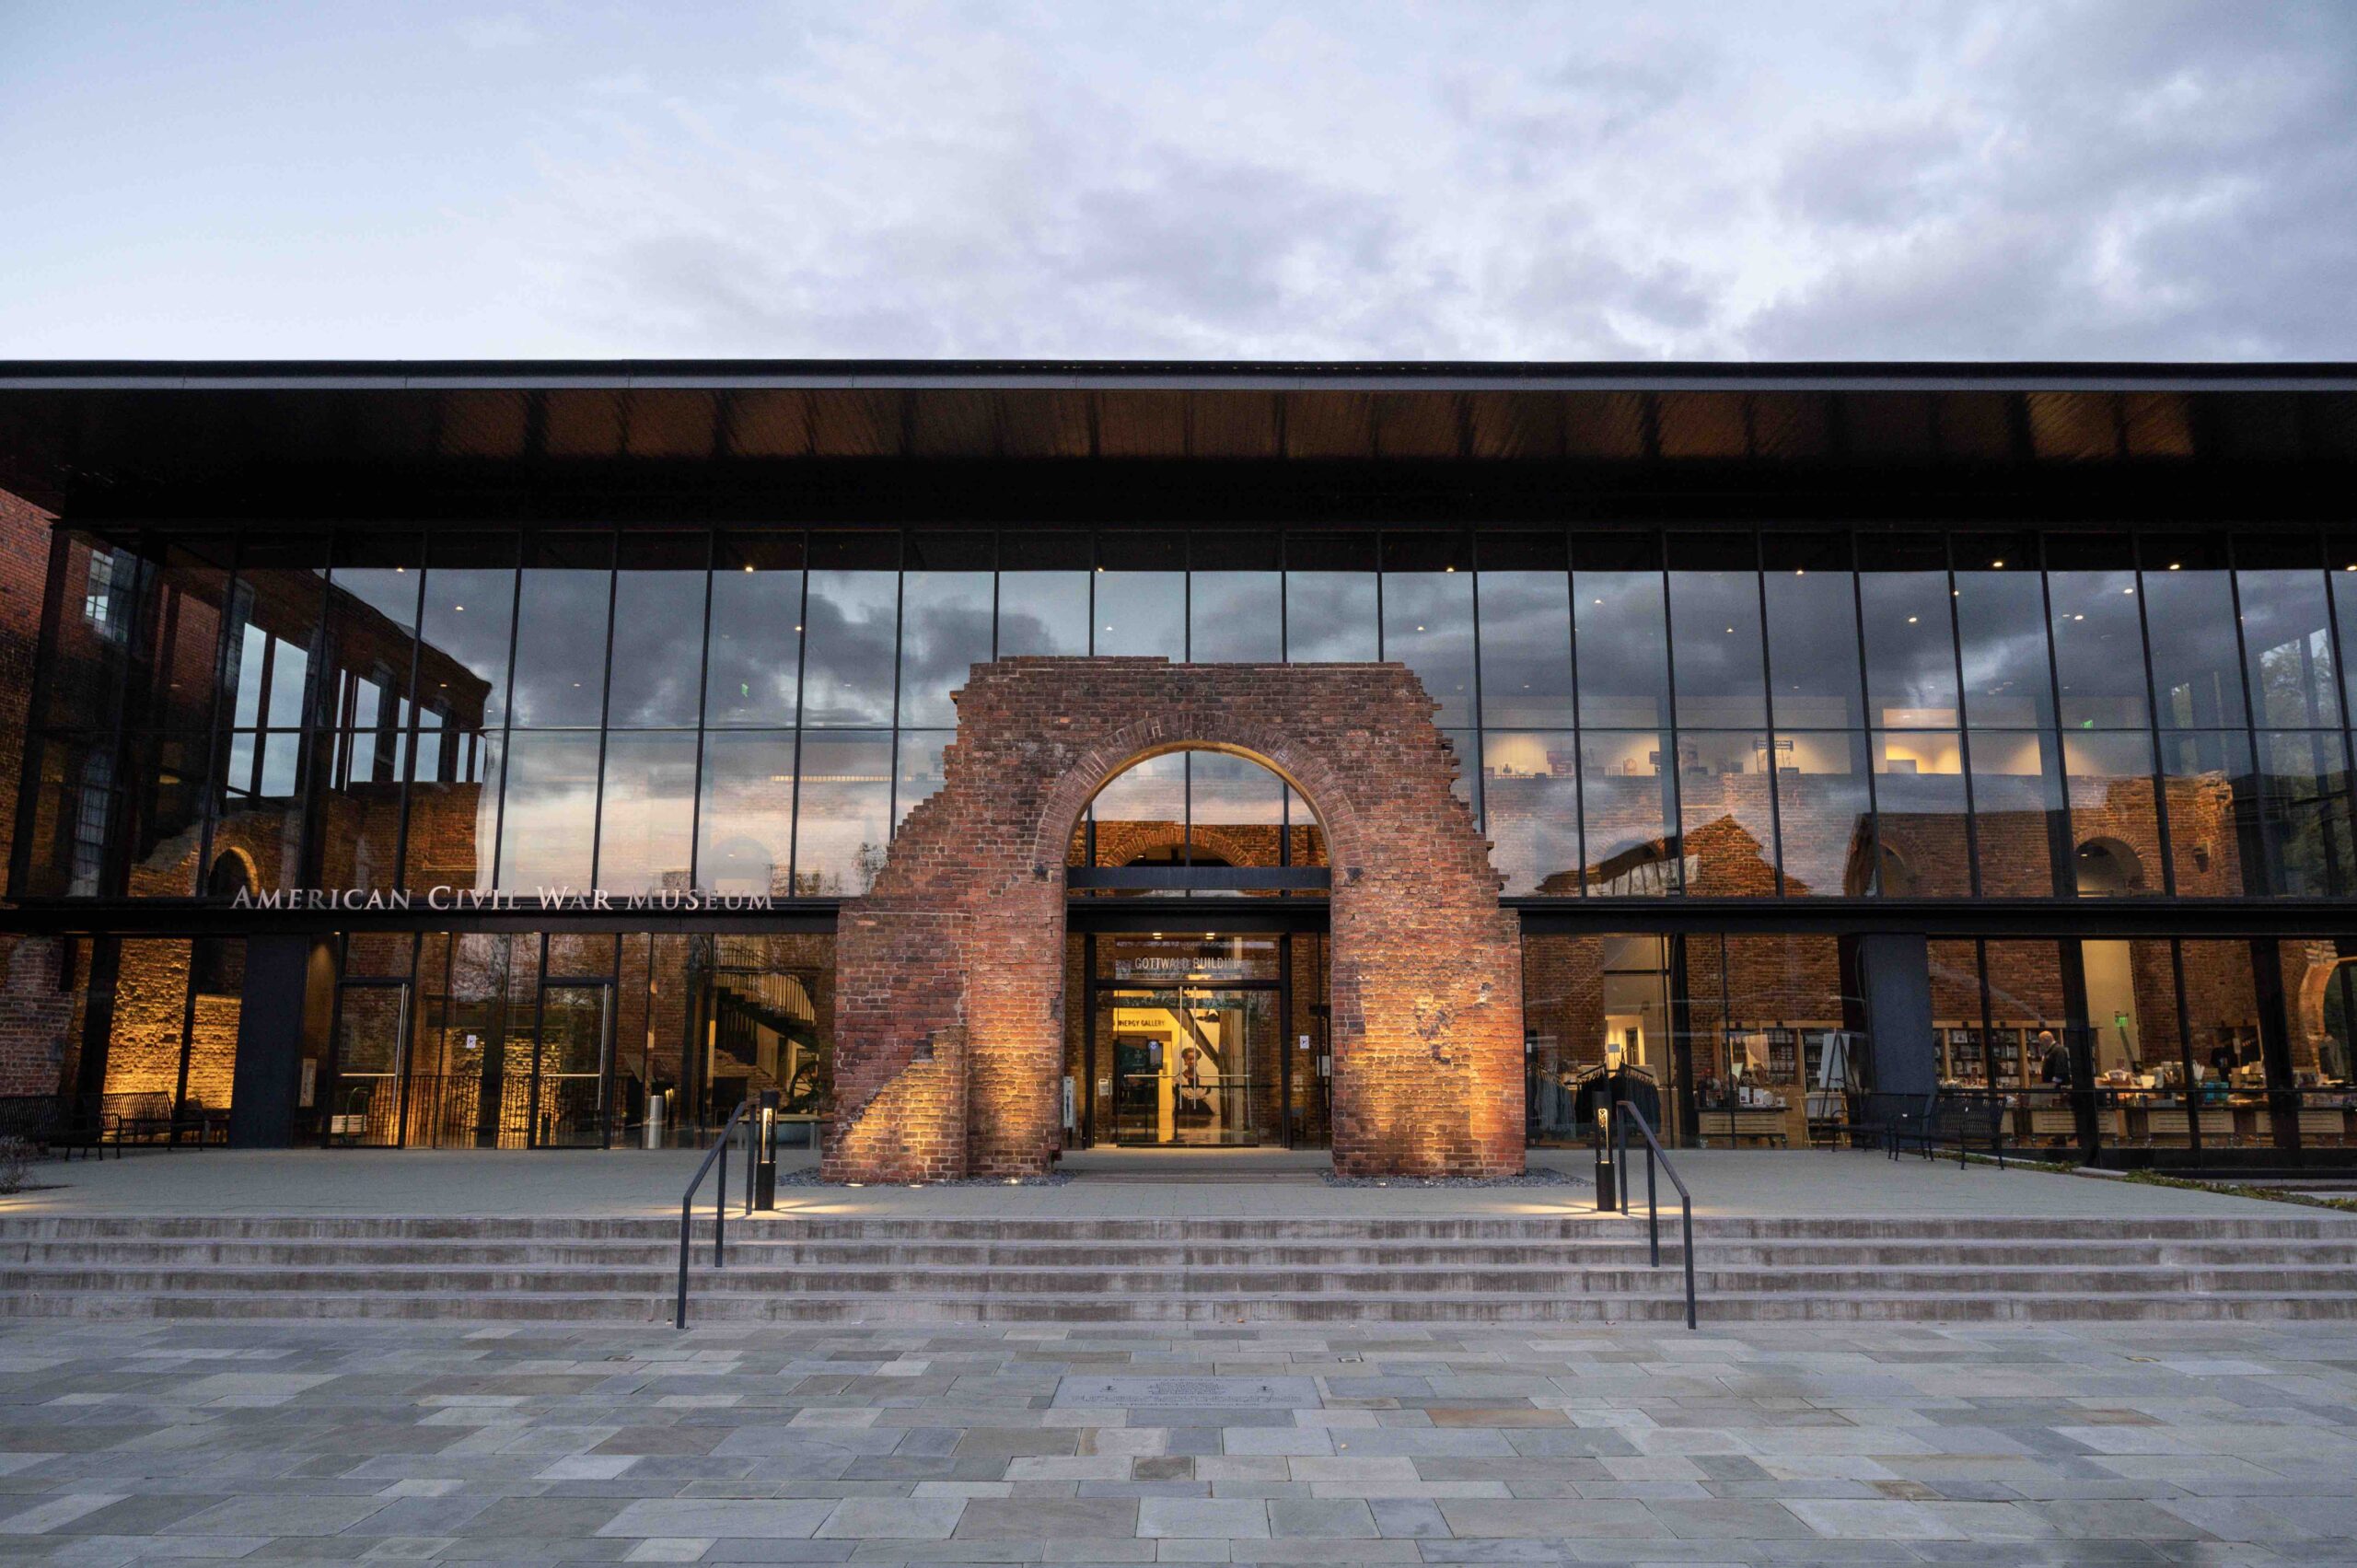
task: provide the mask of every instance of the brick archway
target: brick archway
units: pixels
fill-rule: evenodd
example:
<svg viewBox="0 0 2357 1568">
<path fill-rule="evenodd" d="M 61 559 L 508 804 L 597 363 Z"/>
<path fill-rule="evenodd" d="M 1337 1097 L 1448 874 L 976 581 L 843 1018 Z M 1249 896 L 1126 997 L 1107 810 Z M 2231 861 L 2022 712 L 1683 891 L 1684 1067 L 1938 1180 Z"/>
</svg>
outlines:
<svg viewBox="0 0 2357 1568">
<path fill-rule="evenodd" d="M 1334 877 L 1330 898 L 1334 1162 L 1346 1174 L 1499 1175 L 1522 1169 L 1522 1048 L 1518 921 L 1498 904 L 1499 881 L 1469 813 L 1450 789 L 1454 763 L 1422 684 L 1401 665 L 1172 665 L 1160 658 L 1014 658 L 975 667 L 958 698 L 959 721 L 940 791 L 909 813 L 870 893 L 844 904 L 838 926 L 835 1098 L 824 1174 L 833 1180 L 902 1181 L 1041 1173 L 1057 1147 L 1063 1041 L 1065 847 L 1085 807 L 1109 781 L 1144 758 L 1182 749 L 1235 751 L 1278 772 L 1306 799 L 1325 830 Z"/>
</svg>

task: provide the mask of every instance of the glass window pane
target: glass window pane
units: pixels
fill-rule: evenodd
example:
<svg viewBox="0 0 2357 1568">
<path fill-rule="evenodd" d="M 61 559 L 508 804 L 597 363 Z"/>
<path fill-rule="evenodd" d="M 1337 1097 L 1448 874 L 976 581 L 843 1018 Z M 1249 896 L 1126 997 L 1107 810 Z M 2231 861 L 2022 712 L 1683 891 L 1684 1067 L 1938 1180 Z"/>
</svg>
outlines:
<svg viewBox="0 0 2357 1568">
<path fill-rule="evenodd" d="M 1855 733 L 1805 732 L 1779 735 L 1776 761 L 1776 783 L 1781 826 L 1784 890 L 1787 896 L 1863 896 L 1870 890 L 1872 873 L 1871 811 L 1865 737 Z"/>
<path fill-rule="evenodd" d="M 325 717 L 340 731 L 386 734 L 385 779 L 392 777 L 391 737 L 396 734 L 410 684 L 424 576 L 424 541 L 414 535 L 372 534 L 341 537 L 326 606 L 323 676 L 333 688 L 322 694 Z"/>
<path fill-rule="evenodd" d="M 795 717 L 803 630 L 803 540 L 798 533 L 725 533 L 715 540 L 710 597 L 704 723 L 711 727 L 749 727 L 791 724 Z"/>
<path fill-rule="evenodd" d="M 1490 726 L 1569 726 L 1573 721 L 1570 584 L 1564 543 L 1561 534 L 1484 535 L 1479 540 L 1481 567 L 1478 587 L 1483 725 Z M 1568 781 L 1573 772 L 1571 755 L 1566 752 L 1562 774 Z"/>
<path fill-rule="evenodd" d="M 805 641 L 804 725 L 810 726 L 891 725 L 894 704 L 899 579 L 891 559 L 898 542 L 888 536 L 813 535 L 806 610 L 807 630 Z"/>
<path fill-rule="evenodd" d="M 606 534 L 552 534 L 535 537 L 529 547 L 518 600 L 512 723 L 518 727 L 595 726 L 600 723 L 612 577 L 612 537 Z"/>
<path fill-rule="evenodd" d="M 2109 729 L 2142 727 L 2148 721 L 2143 641 L 2135 573 L 2126 565 L 2127 540 L 2102 537 L 2049 543 L 2049 556 L 2059 561 L 2119 559 L 2122 564 L 2104 569 L 2060 569 L 2048 572 L 2048 585 L 2061 724 L 2065 729 Z"/>
<path fill-rule="evenodd" d="M 794 885 L 798 896 L 853 896 L 867 890 L 882 865 L 891 829 L 892 741 L 888 735 L 853 733 L 805 733 L 802 743 L 802 774 L 797 813 Z"/>
<path fill-rule="evenodd" d="M 628 893 L 684 890 L 688 887 L 692 847 L 696 750 L 693 732 L 613 732 L 607 739 L 597 885 L 610 891 Z"/>
<path fill-rule="evenodd" d="M 1952 610 L 1955 602 L 1945 562 L 1945 541 L 1933 536 L 1894 536 L 1873 542 L 1861 540 L 1860 595 L 1868 677 L 1868 702 L 1875 726 L 1885 728 L 1954 728 L 1957 722 L 1956 667 Z"/>
<path fill-rule="evenodd" d="M 1368 535 L 1293 534 L 1286 539 L 1286 658 L 1288 662 L 1373 662 L 1380 656 L 1375 539 Z"/>
<path fill-rule="evenodd" d="M 1679 730 L 1678 738 L 1681 767 L 1678 791 L 1681 810 L 1681 841 L 1688 869 L 1687 891 L 1704 897 L 1774 897 L 1777 891 L 1768 737 L 1759 732 Z"/>
<path fill-rule="evenodd" d="M 2212 728 L 2244 723 L 2243 691 L 2231 577 L 2223 568 L 2223 540 L 2158 534 L 2142 540 L 2143 609 L 2152 632 L 2150 652 L 2160 725 L 2165 728 Z"/>
<path fill-rule="evenodd" d="M 1384 539 L 1383 658 L 1407 664 L 1439 706 L 1434 721 L 1445 728 L 1469 725 L 1475 717 L 1474 635 L 1469 549 L 1462 535 L 1386 534 Z"/>
<path fill-rule="evenodd" d="M 1972 890 L 1970 848 L 1966 827 L 1967 808 L 1960 742 L 1955 732 L 1882 733 L 1872 738 L 1877 852 L 1875 889 L 1885 897 L 1898 898 L 1969 896 Z"/>
<path fill-rule="evenodd" d="M 505 724 L 516 580 L 517 541 L 513 535 L 435 535 L 428 543 L 428 573 L 420 632 L 432 678 L 422 672 L 418 692 L 419 704 L 443 714 L 447 726 L 465 735 Z"/>
<path fill-rule="evenodd" d="M 1956 568 L 1954 587 L 1963 673 L 1967 723 L 1973 727 L 2039 726 L 2052 724 L 2051 686 L 2044 600 L 2033 542 L 2008 536 L 1963 535 L 1954 540 Z"/>
<path fill-rule="evenodd" d="M 591 853 L 595 841 L 598 738 L 595 732 L 514 732 L 509 735 L 507 754 L 509 760 L 500 844 L 499 887 L 512 890 L 548 888 L 587 889 L 591 879 Z"/>
<path fill-rule="evenodd" d="M 1099 568 L 1094 578 L 1094 651 L 1097 656 L 1163 656 L 1177 664 L 1186 659 L 1185 537 L 1173 532 L 1108 532 L 1100 535 L 1097 545 Z"/>
<path fill-rule="evenodd" d="M 1983 896 L 1995 897 L 2051 897 L 2056 893 L 2057 840 L 2069 837 L 2060 776 L 2051 738 L 2037 732 L 1992 731 L 1974 733 L 1971 742 L 1972 797 Z"/>
<path fill-rule="evenodd" d="M 1100 866 L 1120 866 L 1142 862 L 1180 863 L 1184 858 L 1187 775 L 1185 752 L 1173 752 L 1142 761 L 1109 782 L 1097 796 L 1091 806 L 1097 845 L 1095 864 Z"/>
<path fill-rule="evenodd" d="M 1250 759 L 1230 754 L 1199 750 L 1184 753 L 1189 771 L 1189 862 L 1192 865 L 1260 867 L 1279 865 L 1287 790 L 1282 778 Z"/>
<path fill-rule="evenodd" d="M 938 791 L 945 781 L 943 752 L 955 738 L 953 730 L 903 731 L 898 738 L 894 817 L 895 831 L 914 807 Z"/>
<path fill-rule="evenodd" d="M 2251 945 L 2247 941 L 2186 940 L 2178 945 L 2188 1026 L 2187 1041 L 2195 1074 L 2204 1088 L 2199 1105 L 2204 1148 L 2271 1143 L 2271 1132 L 2260 1116 L 2268 1109 L 2260 1016 Z"/>
<path fill-rule="evenodd" d="M 2061 741 L 2070 807 L 2073 878 L 2080 896 L 2137 896 L 2162 892 L 2164 881 L 2152 774 L 2153 761 L 2150 738 L 2141 732 L 2065 733 Z"/>
<path fill-rule="evenodd" d="M 790 731 L 748 731 L 706 734 L 701 781 L 702 798 L 695 877 L 700 888 L 707 891 L 784 895 L 788 892 L 795 771 L 795 734 Z"/>
<path fill-rule="evenodd" d="M 1088 534 L 1042 531 L 1011 530 L 1000 536 L 997 656 L 1086 656 L 1089 649 L 1089 580 L 1093 547 Z"/>
<path fill-rule="evenodd" d="M 1190 627 L 1189 657 L 1194 662 L 1281 662 L 1283 658 L 1283 587 L 1280 537 L 1270 530 L 1198 532 L 1190 537 Z"/>
<path fill-rule="evenodd" d="M 608 723 L 616 729 L 692 725 L 697 723 L 711 546 L 709 536 L 701 532 L 624 534 L 619 539 Z"/>
<path fill-rule="evenodd" d="M 1606 727 L 1659 724 L 1667 719 L 1667 641 L 1662 575 L 1656 572 L 1580 572 L 1574 581 L 1579 717 L 1584 726 Z"/>
<path fill-rule="evenodd" d="M 950 693 L 963 686 L 973 666 L 990 661 L 992 655 L 993 579 L 989 572 L 912 570 L 903 574 L 900 711 L 903 725 L 955 726 L 956 711 Z"/>
<path fill-rule="evenodd" d="M 1846 536 L 1772 535 L 1762 540 L 1771 693 L 1776 723 L 1783 728 L 1852 728 L 1863 725 L 1854 578 L 1850 569 L 1850 544 Z"/>
<path fill-rule="evenodd" d="M 1679 852 L 1673 827 L 1676 818 L 1674 770 L 1664 765 L 1669 754 L 1668 737 L 1661 731 L 1585 731 L 1581 734 L 1581 784 L 1584 820 L 1584 881 L 1590 896 L 1657 896 L 1678 891 L 1680 885 Z"/>
<path fill-rule="evenodd" d="M 1283 577 L 1278 572 L 1198 571 L 1190 575 L 1190 659 L 1194 662 L 1281 662 L 1283 652 Z"/>
<path fill-rule="evenodd" d="M 1574 738 L 1569 731 L 1491 731 L 1483 736 L 1482 790 L 1493 866 L 1505 877 L 1504 893 L 1576 896 L 1581 891 L 1578 807 L 1577 751 Z"/>
<path fill-rule="evenodd" d="M 2182 897 L 2229 897 L 2262 891 L 2256 865 L 2247 873 L 2245 862 L 2258 858 L 2259 807 L 2249 739 L 2242 731 L 2168 734 L 2161 741 L 2176 895 Z"/>
<path fill-rule="evenodd" d="M 2340 723 L 2339 679 L 2335 668 L 2323 573 L 2314 568 L 2272 570 L 2245 570 L 2237 573 L 2251 701 L 2261 725 L 2275 727 L 2334 726 Z"/>
<path fill-rule="evenodd" d="M 491 887 L 501 770 L 501 732 L 464 729 L 428 709 L 421 711 L 410 772 L 407 883 L 413 888 L 438 886 L 477 889 Z"/>
<path fill-rule="evenodd" d="M 1766 721 L 1759 576 L 1755 566 L 1736 563 L 1755 551 L 1750 536 L 1672 536 L 1668 589 L 1678 722 L 1680 728 L 1760 725 Z"/>
<path fill-rule="evenodd" d="M 2280 896 L 2323 897 L 2344 895 L 2353 889 L 2347 764 L 2341 737 L 2338 732 L 2263 732 L 2258 738 L 2262 801 L 2262 825 L 2270 876 L 2270 891 Z"/>
</svg>

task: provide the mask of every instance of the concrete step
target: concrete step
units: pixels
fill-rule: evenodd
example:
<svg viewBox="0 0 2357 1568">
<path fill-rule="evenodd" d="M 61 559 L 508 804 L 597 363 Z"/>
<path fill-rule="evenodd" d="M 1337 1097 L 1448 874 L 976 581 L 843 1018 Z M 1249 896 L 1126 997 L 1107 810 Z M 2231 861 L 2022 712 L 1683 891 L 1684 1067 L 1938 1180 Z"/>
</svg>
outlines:
<svg viewBox="0 0 2357 1568">
<path fill-rule="evenodd" d="M 1526 1267 L 1172 1268 L 1137 1269 L 958 1267 L 822 1270 L 748 1265 L 718 1271 L 699 1264 L 693 1277 L 698 1292 L 761 1295 L 830 1293 L 885 1296 L 911 1293 L 978 1297 L 1070 1295 L 1099 1297 L 1321 1295 L 1341 1297 L 1429 1294 L 1508 1297 L 1649 1293 L 1681 1269 Z M 71 1264 L 0 1267 L 0 1291 L 64 1290 L 121 1294 L 203 1290 L 309 1295 L 417 1292 L 495 1295 L 622 1291 L 658 1294 L 673 1288 L 676 1272 L 668 1266 L 520 1268 L 446 1261 L 416 1265 L 319 1269 L 247 1265 L 186 1268 Z M 2267 1265 L 1940 1269 L 1898 1267 L 1731 1269 L 1698 1264 L 1698 1289 L 1716 1294 L 1826 1295 L 1891 1290 L 1947 1295 L 2068 1293 L 2115 1295 L 2356 1292 L 2348 1271 Z"/>
<path fill-rule="evenodd" d="M 1643 1226 L 1624 1217 L 1579 1214 L 1368 1219 L 850 1219 L 775 1214 L 731 1225 L 730 1268 L 711 1268 L 709 1221 L 693 1227 L 696 1321 L 1655 1321 L 1683 1318 L 1678 1227 L 1666 1225 L 1662 1267 L 1647 1266 Z M 528 1320 L 668 1320 L 677 1270 L 677 1218 L 461 1220 L 354 1216 L 14 1217 L 0 1220 L 0 1313 L 107 1317 L 468 1317 Z M 2021 1220 L 2004 1216 L 1712 1220 L 1697 1225 L 1697 1275 L 1705 1319 L 2357 1318 L 2357 1223 L 2329 1214 L 2149 1220 Z"/>
<path fill-rule="evenodd" d="M 824 1295 L 698 1296 L 691 1302 L 691 1321 L 698 1325 L 737 1322 L 1417 1322 L 1461 1323 L 1679 1322 L 1685 1315 L 1682 1293 L 1644 1295 L 1571 1295 L 1548 1298 L 1421 1295 L 1376 1299 L 1271 1295 L 1107 1298 L 1098 1295 L 971 1298 L 919 1295 Z M 1854 1321 L 2283 1320 L 2357 1318 L 2357 1303 L 2346 1292 L 2250 1296 L 2092 1296 L 2052 1293 L 1973 1295 L 1889 1291 L 1836 1295 L 1707 1295 L 1698 1305 L 1701 1323 L 1800 1320 Z M 9 1306 L 18 1315 L 269 1320 L 482 1318 L 503 1320 L 666 1322 L 672 1301 L 626 1294 L 554 1293 L 500 1297 L 430 1293 L 376 1293 L 332 1296 L 183 1291 L 137 1296 L 43 1291 L 19 1294 Z"/>
</svg>

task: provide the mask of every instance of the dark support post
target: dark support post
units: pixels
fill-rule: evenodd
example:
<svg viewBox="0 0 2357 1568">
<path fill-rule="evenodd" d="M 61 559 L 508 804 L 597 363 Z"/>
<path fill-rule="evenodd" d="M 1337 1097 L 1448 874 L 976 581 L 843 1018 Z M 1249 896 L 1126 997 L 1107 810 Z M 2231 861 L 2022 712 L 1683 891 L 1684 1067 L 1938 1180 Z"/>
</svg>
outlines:
<svg viewBox="0 0 2357 1568">
<path fill-rule="evenodd" d="M 1870 1087 L 1884 1093 L 1923 1097 L 1937 1089 L 1936 1057 L 1933 1026 L 1927 937 L 1918 933 L 1882 933 L 1858 936 L 1856 960 L 1868 1029 L 1873 1074 Z"/>
<path fill-rule="evenodd" d="M 247 943 L 229 1125 L 229 1145 L 238 1148 L 283 1148 L 295 1143 L 307 1019 L 307 987 L 312 966 L 312 937 L 296 936 L 251 936 Z"/>
<path fill-rule="evenodd" d="M 762 1090 L 757 1121 L 754 1128 L 754 1142 L 757 1154 L 751 1190 L 751 1208 L 761 1211 L 774 1210 L 777 1170 L 777 1135 L 780 1098 L 778 1089 Z"/>
</svg>

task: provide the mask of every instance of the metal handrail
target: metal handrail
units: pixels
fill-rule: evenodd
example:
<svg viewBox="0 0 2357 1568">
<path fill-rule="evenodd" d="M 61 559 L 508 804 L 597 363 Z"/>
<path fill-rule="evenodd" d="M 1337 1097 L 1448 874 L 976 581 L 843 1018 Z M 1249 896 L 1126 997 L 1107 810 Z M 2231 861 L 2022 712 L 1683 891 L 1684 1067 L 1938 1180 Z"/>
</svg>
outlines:
<svg viewBox="0 0 2357 1568">
<path fill-rule="evenodd" d="M 736 1128 L 742 1122 L 751 1104 L 750 1098 L 739 1101 L 702 1160 L 683 1194 L 680 1222 L 675 1327 L 683 1330 L 687 1325 L 691 1209 L 695 1194 L 707 1174 L 718 1169 L 715 1192 L 714 1251 L 714 1267 L 725 1268 L 725 1215 L 726 1198 L 726 1151 Z"/>
<path fill-rule="evenodd" d="M 1623 1099 L 1617 1103 L 1615 1121 L 1618 1146 L 1614 1154 L 1621 1170 L 1626 1170 L 1627 1126 L 1632 1121 L 1643 1135 L 1646 1147 L 1651 1264 L 1658 1268 L 1660 1260 L 1656 1163 L 1667 1172 L 1681 1202 L 1687 1327 L 1693 1331 L 1698 1326 L 1691 1196 L 1644 1117 L 1631 1101 Z"/>
</svg>

